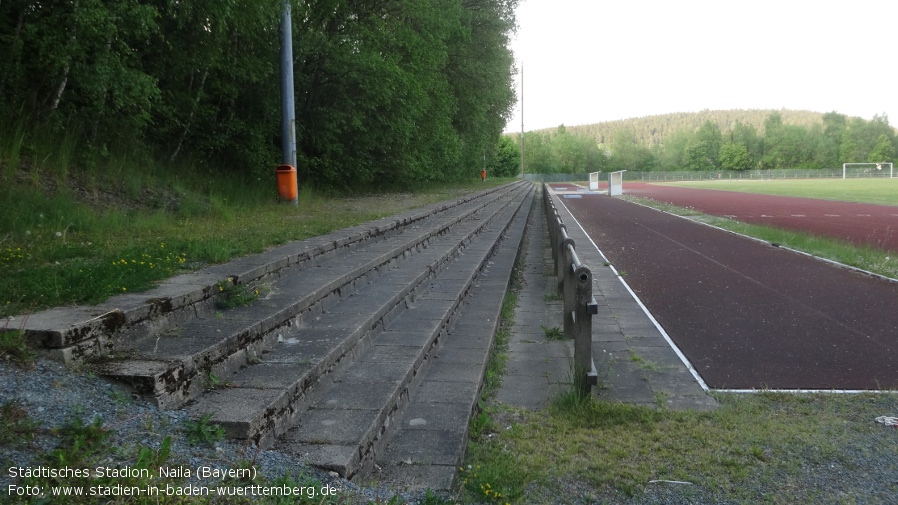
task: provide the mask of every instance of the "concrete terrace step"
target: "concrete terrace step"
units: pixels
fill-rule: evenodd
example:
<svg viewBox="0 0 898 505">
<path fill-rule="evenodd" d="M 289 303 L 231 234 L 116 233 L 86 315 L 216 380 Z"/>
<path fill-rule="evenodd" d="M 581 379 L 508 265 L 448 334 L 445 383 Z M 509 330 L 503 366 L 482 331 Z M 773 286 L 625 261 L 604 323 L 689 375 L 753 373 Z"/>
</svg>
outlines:
<svg viewBox="0 0 898 505">
<path fill-rule="evenodd" d="M 365 244 L 386 240 L 395 235 L 419 228 L 427 228 L 431 234 L 438 235 L 448 226 L 469 216 L 491 200 L 513 189 L 512 185 L 483 191 L 458 199 L 429 206 L 306 240 L 295 242 L 255 255 L 237 259 L 226 264 L 212 266 L 198 272 L 176 276 L 143 293 L 117 295 L 98 305 L 54 308 L 32 314 L 24 321 L 22 328 L 32 344 L 45 349 L 48 355 L 67 364 L 115 352 L 114 335 L 143 326 L 153 328 L 169 322 L 187 319 L 213 305 L 219 283 L 230 277 L 244 283 L 260 281 L 279 274 L 284 268 L 305 265 L 329 256 L 337 256 Z"/>
<path fill-rule="evenodd" d="M 459 309 L 459 315 L 449 329 L 430 359 L 431 363 L 418 377 L 418 387 L 411 390 L 406 407 L 394 416 L 391 430 L 384 439 L 374 457 L 374 463 L 364 467 L 363 474 L 399 489 L 452 489 L 467 443 L 470 417 L 475 413 L 500 317 L 502 305 L 519 252 L 531 209 L 528 200 L 526 212 L 521 212 L 507 232 L 505 244 L 491 257 L 489 266 L 478 279 L 477 286 Z"/>
<path fill-rule="evenodd" d="M 312 458 L 317 465 L 334 469 L 345 475 L 354 474 L 368 449 L 390 423 L 390 416 L 408 396 L 407 389 L 455 313 L 457 308 L 530 191 L 519 192 L 478 227 L 479 233 L 462 237 L 447 235 L 445 242 L 431 247 L 427 253 L 417 255 L 316 317 L 285 331 L 260 360 L 226 377 L 231 386 L 203 396 L 188 407 L 194 416 L 209 415 L 233 437 L 254 439 L 261 446 L 268 446 L 298 422 L 302 427 L 286 436 L 290 444 L 314 451 L 321 458 Z"/>
<path fill-rule="evenodd" d="M 404 286 L 393 297 L 371 306 L 360 306 L 358 311 L 375 321 L 383 318 L 407 294 L 409 289 L 432 272 L 456 249 L 477 234 L 489 220 L 507 204 L 509 196 L 522 192 L 522 187 L 512 188 L 510 192 L 496 195 L 486 203 L 459 205 L 461 212 L 436 218 L 426 227 L 420 222 L 410 229 L 398 231 L 392 236 L 357 246 L 353 249 L 318 255 L 313 261 L 282 269 L 266 280 L 266 298 L 249 306 L 215 312 L 210 304 L 155 322 L 146 323 L 118 332 L 115 338 L 116 359 L 99 364 L 99 372 L 130 383 L 143 393 L 153 395 L 162 408 L 173 408 L 198 397 L 217 382 L 224 381 L 239 368 L 260 361 L 263 352 L 273 347 L 291 327 L 312 319 L 376 281 Z M 361 336 L 340 327 L 348 342 Z M 347 343 L 333 350 L 341 357 L 352 346 Z M 333 358 L 321 357 L 325 367 L 329 367 Z M 357 322 L 360 329 L 371 323 L 367 319 Z M 237 431 L 234 436 L 255 436 Z"/>
<path fill-rule="evenodd" d="M 455 415 L 444 418 L 458 423 L 441 440 L 451 440 L 449 453 L 440 457 L 455 463 L 440 466 L 440 472 L 454 472 L 462 456 L 469 418 L 479 392 L 484 368 L 492 343 L 499 311 L 529 211 L 532 193 L 528 193 L 511 207 L 508 217 L 497 221 L 491 232 L 465 250 L 465 254 L 427 284 L 411 306 L 385 327 L 383 332 L 371 336 L 369 345 L 358 354 L 352 367 L 334 373 L 309 395 L 298 415 L 297 426 L 286 433 L 278 442 L 279 449 L 297 454 L 317 466 L 335 471 L 347 478 L 371 474 L 390 440 L 403 440 L 394 433 L 412 398 L 430 397 L 436 401 L 456 402 L 450 409 Z M 434 433 L 416 432 L 426 438 Z M 434 447 L 430 440 L 422 446 Z"/>
</svg>

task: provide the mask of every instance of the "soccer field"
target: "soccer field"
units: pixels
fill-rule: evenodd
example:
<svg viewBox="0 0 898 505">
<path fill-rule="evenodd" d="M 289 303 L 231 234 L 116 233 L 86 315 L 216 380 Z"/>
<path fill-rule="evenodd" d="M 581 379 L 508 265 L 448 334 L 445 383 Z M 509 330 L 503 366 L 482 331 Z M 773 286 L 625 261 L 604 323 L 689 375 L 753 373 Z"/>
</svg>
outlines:
<svg viewBox="0 0 898 505">
<path fill-rule="evenodd" d="M 898 178 L 873 178 L 871 179 L 819 179 L 747 180 L 696 181 L 686 182 L 662 183 L 672 186 L 774 195 L 798 197 L 898 206 Z"/>
</svg>

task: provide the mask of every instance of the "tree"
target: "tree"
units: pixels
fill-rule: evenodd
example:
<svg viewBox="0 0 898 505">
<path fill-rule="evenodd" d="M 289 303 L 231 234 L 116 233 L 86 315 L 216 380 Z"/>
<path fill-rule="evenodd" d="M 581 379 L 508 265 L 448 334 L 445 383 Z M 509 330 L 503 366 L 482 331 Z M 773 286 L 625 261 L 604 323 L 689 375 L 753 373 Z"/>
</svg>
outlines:
<svg viewBox="0 0 898 505">
<path fill-rule="evenodd" d="M 521 154 L 519 146 L 507 135 L 501 135 L 499 139 L 498 147 L 496 155 L 488 165 L 488 173 L 495 177 L 506 177 L 519 175 L 521 170 L 520 164 L 521 158 Z"/>
<path fill-rule="evenodd" d="M 242 173 L 270 172 L 279 159 L 278 22 L 283 0 L 64 0 L 54 3 L 12 0 L 0 3 L 0 118 L 23 122 L 21 111 L 33 111 L 30 124 L 69 126 L 67 133 L 84 132 L 77 140 L 86 152 L 100 153 L 125 142 L 129 152 L 155 153 L 166 160 L 185 158 L 224 165 Z M 408 185 L 425 181 L 462 179 L 480 171 L 484 155 L 493 156 L 515 99 L 512 83 L 514 65 L 507 41 L 515 26 L 516 0 L 292 0 L 299 173 L 305 182 L 328 187 Z"/>
<path fill-rule="evenodd" d="M 821 142 L 818 147 L 819 156 L 822 166 L 827 167 L 836 167 L 840 165 L 840 148 L 844 133 L 847 127 L 847 117 L 834 111 L 822 115 L 822 119 L 823 125 L 823 129 Z"/>
<path fill-rule="evenodd" d="M 685 161 L 688 167 L 693 170 L 713 170 L 719 167 L 720 147 L 722 143 L 722 135 L 717 124 L 709 120 L 703 123 L 686 149 L 685 156 Z"/>
<path fill-rule="evenodd" d="M 854 139 L 854 137 L 847 128 L 843 133 L 843 134 L 839 149 L 839 156 L 840 164 L 847 163 L 857 162 L 858 158 L 858 146 Z"/>
<path fill-rule="evenodd" d="M 0 48 L 4 53 L 4 62 L 0 64 L 0 107 L 8 116 L 13 111 L 28 111 L 34 119 L 62 126 L 63 121 L 86 131 L 92 144 L 111 139 L 124 141 L 141 136 L 150 119 L 153 108 L 160 98 L 156 77 L 146 72 L 141 56 L 158 33 L 158 10 L 145 2 L 134 3 L 128 0 L 83 0 L 76 2 L 30 2 L 22 0 L 0 4 Z"/>
<path fill-rule="evenodd" d="M 751 168 L 753 164 L 751 156 L 745 146 L 731 142 L 727 142 L 721 146 L 719 157 L 719 167 L 725 170 L 746 170 Z"/>
<path fill-rule="evenodd" d="M 870 162 L 892 162 L 895 155 L 895 151 L 892 142 L 886 134 L 880 135 L 876 144 L 869 154 L 867 161 Z"/>
<path fill-rule="evenodd" d="M 763 155 L 763 138 L 759 136 L 757 128 L 753 125 L 747 124 L 738 121 L 733 125 L 730 137 L 731 142 L 745 147 L 754 165 Z"/>
<path fill-rule="evenodd" d="M 524 137 L 524 152 L 523 152 L 525 171 L 527 173 L 556 173 L 558 170 L 557 163 L 548 140 L 548 136 L 537 132 L 525 132 Z"/>
<path fill-rule="evenodd" d="M 656 145 L 653 151 L 654 156 L 658 161 L 658 168 L 661 170 L 682 170 L 686 168 L 686 151 L 694 136 L 694 132 L 687 130 L 680 130 L 666 136 L 663 144 Z"/>
<path fill-rule="evenodd" d="M 634 132 L 628 129 L 622 129 L 615 132 L 611 147 L 611 154 L 609 162 L 609 169 L 615 171 L 619 170 L 648 171 L 653 169 L 655 165 L 655 159 L 650 149 L 637 144 Z"/>
<path fill-rule="evenodd" d="M 764 145 L 761 167 L 767 169 L 807 168 L 813 165 L 812 145 L 808 129 L 802 126 L 794 125 L 784 125 L 780 114 L 776 112 L 769 115 L 765 122 Z"/>
</svg>

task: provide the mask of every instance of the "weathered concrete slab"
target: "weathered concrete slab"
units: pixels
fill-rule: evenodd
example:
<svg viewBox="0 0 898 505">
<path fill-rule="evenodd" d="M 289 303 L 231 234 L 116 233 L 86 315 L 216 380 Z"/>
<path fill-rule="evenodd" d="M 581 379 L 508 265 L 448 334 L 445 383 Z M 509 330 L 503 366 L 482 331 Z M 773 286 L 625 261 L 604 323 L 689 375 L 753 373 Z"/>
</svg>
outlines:
<svg viewBox="0 0 898 505">
<path fill-rule="evenodd" d="M 287 401 L 286 394 L 282 389 L 227 388 L 203 396 L 198 402 L 188 407 L 188 411 L 197 417 L 209 414 L 214 422 L 221 425 L 230 437 L 245 439 L 253 437 L 264 430 L 271 418 L 258 414 L 267 411 L 273 413 L 285 406 Z"/>
<path fill-rule="evenodd" d="M 425 380 L 413 395 L 412 400 L 417 402 L 434 403 L 453 403 L 472 404 L 472 401 L 476 396 L 480 388 L 480 378 L 472 378 L 459 375 L 458 381 L 433 381 Z"/>
<path fill-rule="evenodd" d="M 380 335 L 374 345 L 393 346 L 399 346 L 422 347 L 433 338 L 430 331 L 411 328 L 402 330 L 394 329 L 395 321 Z M 435 325 L 437 321 L 431 321 Z"/>
<path fill-rule="evenodd" d="M 435 353 L 433 361 L 434 365 L 438 364 L 441 366 L 451 367 L 455 365 L 473 364 L 480 365 L 486 362 L 488 349 L 463 347 L 457 348 L 447 348 L 443 347 Z"/>
<path fill-rule="evenodd" d="M 390 461 L 397 463 L 401 462 L 407 465 L 442 465 L 459 467 L 466 443 L 465 436 L 467 432 L 466 428 L 458 428 L 447 430 L 408 430 L 403 427 L 396 432 L 394 439 L 390 444 Z"/>
<path fill-rule="evenodd" d="M 264 362 L 246 368 L 229 381 L 237 387 L 256 389 L 286 389 L 291 387 L 301 378 L 311 370 L 311 364 L 295 362 L 282 363 Z"/>
<path fill-rule="evenodd" d="M 370 436 L 372 432 L 378 428 L 376 424 L 378 413 L 375 409 L 365 410 L 346 410 L 327 409 L 323 410 L 311 410 L 304 413 L 299 423 L 290 436 L 289 440 L 309 444 L 342 445 L 353 445 L 358 446 L 359 441 L 364 440 Z"/>
<path fill-rule="evenodd" d="M 330 388 L 322 394 L 315 405 L 315 409 L 362 409 L 371 410 L 381 408 L 395 398 L 400 386 L 400 380 L 388 382 L 351 383 L 339 388 Z"/>
<path fill-rule="evenodd" d="M 394 464 L 384 464 L 381 471 L 371 477 L 384 481 L 390 482 L 392 486 L 398 489 L 405 489 L 410 491 L 431 490 L 443 490 L 452 488 L 458 469 L 456 465 L 417 465 L 401 462 Z"/>
</svg>

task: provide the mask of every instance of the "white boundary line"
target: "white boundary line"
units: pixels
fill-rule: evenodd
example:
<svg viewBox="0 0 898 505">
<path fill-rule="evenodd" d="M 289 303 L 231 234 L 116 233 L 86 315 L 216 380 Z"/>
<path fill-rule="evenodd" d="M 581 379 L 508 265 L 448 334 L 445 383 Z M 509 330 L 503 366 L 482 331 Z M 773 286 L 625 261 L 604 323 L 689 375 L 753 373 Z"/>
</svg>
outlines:
<svg viewBox="0 0 898 505">
<path fill-rule="evenodd" d="M 744 394 L 769 393 L 798 394 L 881 394 L 898 393 L 898 390 L 802 389 L 715 389 L 708 386 L 678 347 L 616 270 L 601 250 L 592 239 L 573 214 L 559 197 L 558 200 L 600 255 L 661 334 L 697 381 L 703 390 L 723 393 Z M 898 282 L 898 280 L 887 277 L 864 270 L 782 246 L 777 247 L 855 271 L 894 282 Z M 773 245 L 766 241 L 721 228 L 713 225 L 661 210 L 637 202 L 629 201 L 634 204 L 643 206 L 657 211 L 740 236 L 769 245 Z"/>
<path fill-rule="evenodd" d="M 898 390 L 850 390 L 828 389 L 712 389 L 711 391 L 723 393 L 744 394 L 771 393 L 794 394 L 884 394 L 893 394 L 898 393 Z"/>
</svg>

